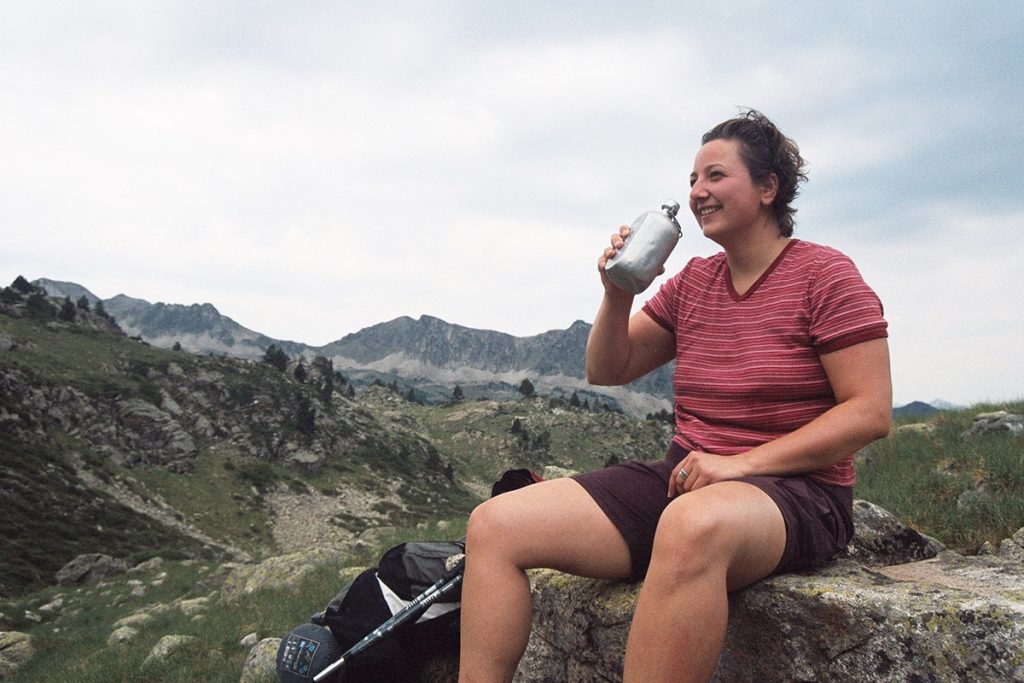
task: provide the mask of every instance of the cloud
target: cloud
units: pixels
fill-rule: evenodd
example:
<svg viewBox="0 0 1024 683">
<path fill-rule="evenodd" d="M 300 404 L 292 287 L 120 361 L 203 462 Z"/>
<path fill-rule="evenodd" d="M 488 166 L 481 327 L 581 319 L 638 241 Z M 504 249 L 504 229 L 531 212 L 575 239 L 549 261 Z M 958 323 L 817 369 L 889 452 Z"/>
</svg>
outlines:
<svg viewBox="0 0 1024 683">
<path fill-rule="evenodd" d="M 884 299 L 890 316 L 898 398 L 966 400 L 1019 395 L 1022 379 L 990 359 L 1024 341 L 1009 284 L 1022 257 L 1021 132 L 1010 115 L 1024 104 L 1013 66 L 1024 59 L 1022 5 L 1010 2 L 975 9 L 947 3 L 779 11 L 768 2 L 692 9 L 678 2 L 603 3 L 587 11 L 544 2 L 511 8 L 462 1 L 440 7 L 413 3 L 88 2 L 83 3 L 11 1 L 0 6 L 0 151 L 0 223 L 6 227 L 0 275 L 76 280 L 106 298 L 117 293 L 177 303 L 209 302 L 248 327 L 275 337 L 320 344 L 396 316 L 432 314 L 460 324 L 528 335 L 593 317 L 599 299 L 595 261 L 613 229 L 670 197 L 686 204 L 687 178 L 701 133 L 745 104 L 763 109 L 797 140 L 811 163 L 811 178 L 798 203 L 798 236 L 849 252 Z M 688 218 L 670 269 L 715 250 Z"/>
</svg>

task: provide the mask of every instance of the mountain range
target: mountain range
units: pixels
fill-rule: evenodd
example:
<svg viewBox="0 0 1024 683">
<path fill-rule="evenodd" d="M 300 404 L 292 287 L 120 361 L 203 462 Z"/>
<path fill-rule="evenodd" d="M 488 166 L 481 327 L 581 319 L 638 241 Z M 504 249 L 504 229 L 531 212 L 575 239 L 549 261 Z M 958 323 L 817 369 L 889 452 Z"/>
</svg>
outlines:
<svg viewBox="0 0 1024 683">
<path fill-rule="evenodd" d="M 668 365 L 625 387 L 596 387 L 586 382 L 584 365 L 585 345 L 592 325 L 578 320 L 564 330 L 553 330 L 526 338 L 495 331 L 467 328 L 425 314 L 417 319 L 402 317 L 360 330 L 320 347 L 272 338 L 242 326 L 207 303 L 190 305 L 154 303 L 121 294 L 102 301 L 81 284 L 40 278 L 32 282 L 52 296 L 69 297 L 74 302 L 85 296 L 92 306 L 99 300 L 125 333 L 160 348 L 178 346 L 191 352 L 251 359 L 261 358 L 271 344 L 284 351 L 291 359 L 325 357 L 357 388 L 376 382 L 397 384 L 428 404 L 449 401 L 457 385 L 466 398 L 517 398 L 522 380 L 528 380 L 539 392 L 556 396 L 577 394 L 578 399 L 638 416 L 671 409 L 673 365 Z"/>
<path fill-rule="evenodd" d="M 518 399 L 518 386 L 527 378 L 539 392 L 563 397 L 576 393 L 580 401 L 607 406 L 637 417 L 672 409 L 672 363 L 624 387 L 596 387 L 586 382 L 584 364 L 585 348 L 591 325 L 578 320 L 567 328 L 526 337 L 460 326 L 425 314 L 416 319 L 405 316 L 368 327 L 322 346 L 272 338 L 244 327 L 208 303 L 190 305 L 154 303 L 120 294 L 101 302 L 125 333 L 162 348 L 180 347 L 191 352 L 249 359 L 261 359 L 270 345 L 275 345 L 293 359 L 325 357 L 358 389 L 377 382 L 399 386 L 428 404 L 448 401 L 457 385 L 466 398 Z M 40 278 L 32 282 L 52 296 L 70 297 L 74 302 L 84 296 L 92 305 L 101 300 L 81 284 Z M 922 417 L 939 410 L 959 408 L 941 399 L 928 402 L 916 401 L 894 408 L 894 418 Z"/>
</svg>

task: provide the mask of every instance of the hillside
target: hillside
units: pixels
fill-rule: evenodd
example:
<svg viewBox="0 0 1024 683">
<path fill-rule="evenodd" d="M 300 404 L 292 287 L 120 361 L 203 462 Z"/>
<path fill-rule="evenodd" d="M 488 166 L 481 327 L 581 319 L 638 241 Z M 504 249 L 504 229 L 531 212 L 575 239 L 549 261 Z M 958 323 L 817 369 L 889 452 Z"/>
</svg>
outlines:
<svg viewBox="0 0 1024 683">
<path fill-rule="evenodd" d="M 586 470 L 616 459 L 663 452 L 672 428 L 664 421 L 635 419 L 616 412 L 587 410 L 557 396 L 510 401 L 474 400 L 435 406 L 420 405 L 381 385 L 355 390 L 324 356 L 279 370 L 263 362 L 160 349 L 126 335 L 108 318 L 64 300 L 7 288 L 0 309 L 0 482 L 0 525 L 9 532 L 0 537 L 0 596 L 50 584 L 55 571 L 78 553 L 102 551 L 137 561 L 175 549 L 170 557 L 255 558 L 308 547 L 349 547 L 386 529 L 432 519 L 464 517 L 505 468 L 556 465 Z"/>
<path fill-rule="evenodd" d="M 177 547 L 182 555 L 259 556 L 279 550 L 274 512 L 294 495 L 329 504 L 312 507 L 322 516 L 309 525 L 321 531 L 325 542 L 348 542 L 368 528 L 408 523 L 440 509 L 464 514 L 478 498 L 455 480 L 452 463 L 426 438 L 397 424 L 385 424 L 346 394 L 343 379 L 325 362 L 310 365 L 303 382 L 266 364 L 163 350 L 129 338 L 97 315 L 77 308 L 69 321 L 59 317 L 60 299 L 49 299 L 50 312 L 30 293 L 21 301 L 0 306 L 0 517 L 5 532 L 0 539 L 0 594 L 48 582 L 53 572 L 77 553 L 106 548 L 137 560 L 166 547 Z"/>
</svg>

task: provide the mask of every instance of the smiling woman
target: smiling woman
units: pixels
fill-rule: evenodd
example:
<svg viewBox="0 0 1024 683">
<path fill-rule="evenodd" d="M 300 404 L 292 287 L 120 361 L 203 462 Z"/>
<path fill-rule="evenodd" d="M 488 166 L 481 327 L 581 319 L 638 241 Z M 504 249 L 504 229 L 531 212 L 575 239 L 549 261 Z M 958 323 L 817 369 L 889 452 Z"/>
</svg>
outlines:
<svg viewBox="0 0 1024 683">
<path fill-rule="evenodd" d="M 776 190 L 771 198 L 771 204 L 780 234 L 785 237 L 793 236 L 795 208 L 791 205 L 798 193 L 799 183 L 807 180 L 804 161 L 795 142 L 783 135 L 774 124 L 759 112 L 753 110 L 740 117 L 726 121 L 714 127 L 702 137 L 702 144 L 706 147 L 711 141 L 719 140 L 734 144 L 743 168 L 755 185 Z M 691 188 L 696 183 L 696 171 L 691 176 Z"/>
<path fill-rule="evenodd" d="M 632 316 L 633 294 L 617 287 L 605 272 L 609 261 L 622 249 L 631 228 L 622 226 L 597 262 L 604 294 L 587 346 L 587 379 L 594 384 L 626 384 L 675 359 L 675 435 L 661 461 L 630 462 L 560 480 L 543 482 L 490 499 L 474 511 L 468 526 L 462 624 L 461 681 L 510 681 L 528 639 L 530 624 L 528 568 L 548 567 L 592 577 L 644 579 L 625 652 L 624 681 L 707 680 L 713 674 L 726 631 L 729 593 L 770 575 L 818 566 L 845 547 L 852 534 L 853 453 L 889 430 L 891 402 L 886 323 L 880 302 L 848 258 L 834 249 L 792 239 L 795 190 L 804 176 L 799 149 L 759 112 L 750 111 L 707 132 L 691 173 L 690 207 L 706 236 L 724 249 L 710 258 L 694 258 Z"/>
</svg>

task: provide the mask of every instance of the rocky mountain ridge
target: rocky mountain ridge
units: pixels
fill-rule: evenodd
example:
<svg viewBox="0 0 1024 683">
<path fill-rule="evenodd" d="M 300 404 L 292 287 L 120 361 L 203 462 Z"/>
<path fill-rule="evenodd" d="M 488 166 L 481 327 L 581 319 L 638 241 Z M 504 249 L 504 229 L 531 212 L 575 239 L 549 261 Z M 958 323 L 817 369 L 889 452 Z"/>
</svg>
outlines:
<svg viewBox="0 0 1024 683">
<path fill-rule="evenodd" d="M 400 384 L 414 389 L 422 400 L 433 403 L 446 402 L 457 384 L 469 398 L 517 399 L 517 387 L 526 378 L 542 393 L 568 396 L 575 392 L 588 401 L 605 403 L 636 416 L 671 409 L 672 364 L 625 387 L 595 387 L 586 382 L 583 362 L 590 324 L 576 320 L 568 328 L 526 337 L 459 326 L 425 314 L 417 319 L 405 317 L 371 326 L 319 347 L 286 340 L 276 340 L 246 328 L 221 313 L 210 303 L 188 305 L 153 303 L 121 294 L 101 302 L 126 333 L 162 348 L 180 347 L 193 352 L 258 360 L 272 343 L 293 358 L 325 356 L 359 388 L 377 381 Z M 54 296 L 100 300 L 80 284 L 41 278 L 32 282 Z"/>
</svg>

